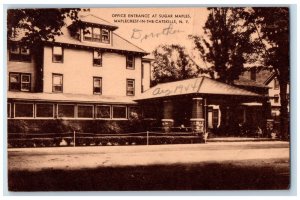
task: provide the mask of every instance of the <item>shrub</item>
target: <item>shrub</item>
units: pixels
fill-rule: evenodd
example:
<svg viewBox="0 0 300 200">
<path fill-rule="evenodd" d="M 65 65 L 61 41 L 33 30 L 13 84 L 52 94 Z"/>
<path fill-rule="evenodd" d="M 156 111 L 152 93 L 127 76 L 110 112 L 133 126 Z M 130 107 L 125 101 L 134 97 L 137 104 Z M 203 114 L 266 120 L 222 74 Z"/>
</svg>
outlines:
<svg viewBox="0 0 300 200">
<path fill-rule="evenodd" d="M 28 123 L 24 120 L 8 120 L 8 133 L 27 133 L 29 129 L 29 127 Z"/>
</svg>

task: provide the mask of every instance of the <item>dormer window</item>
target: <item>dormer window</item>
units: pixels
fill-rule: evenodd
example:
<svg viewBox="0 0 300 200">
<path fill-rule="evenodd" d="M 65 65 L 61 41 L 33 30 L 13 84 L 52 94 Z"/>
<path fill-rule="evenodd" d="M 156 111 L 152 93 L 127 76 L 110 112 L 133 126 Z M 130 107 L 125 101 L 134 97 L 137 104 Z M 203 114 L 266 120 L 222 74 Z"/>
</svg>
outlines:
<svg viewBox="0 0 300 200">
<path fill-rule="evenodd" d="M 110 39 L 109 34 L 110 36 L 110 31 L 107 29 L 96 27 L 86 27 L 86 28 L 84 32 L 83 40 L 87 41 L 98 42 L 106 43 L 110 43 Z"/>
<path fill-rule="evenodd" d="M 103 43 L 109 43 L 109 31 L 106 29 L 102 29 L 102 38 L 101 38 Z"/>
</svg>

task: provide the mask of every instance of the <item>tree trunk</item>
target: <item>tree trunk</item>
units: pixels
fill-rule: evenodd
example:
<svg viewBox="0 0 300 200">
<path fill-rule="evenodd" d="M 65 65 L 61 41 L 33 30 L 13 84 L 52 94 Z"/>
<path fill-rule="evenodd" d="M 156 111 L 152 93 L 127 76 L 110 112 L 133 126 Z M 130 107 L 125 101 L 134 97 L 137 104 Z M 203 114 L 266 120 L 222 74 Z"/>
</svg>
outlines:
<svg viewBox="0 0 300 200">
<path fill-rule="evenodd" d="M 281 105 L 280 110 L 280 132 L 282 139 L 288 139 L 289 133 L 289 119 L 288 108 L 287 91 L 287 82 L 283 81 L 281 81 L 279 82 L 280 86 L 280 101 Z"/>
</svg>

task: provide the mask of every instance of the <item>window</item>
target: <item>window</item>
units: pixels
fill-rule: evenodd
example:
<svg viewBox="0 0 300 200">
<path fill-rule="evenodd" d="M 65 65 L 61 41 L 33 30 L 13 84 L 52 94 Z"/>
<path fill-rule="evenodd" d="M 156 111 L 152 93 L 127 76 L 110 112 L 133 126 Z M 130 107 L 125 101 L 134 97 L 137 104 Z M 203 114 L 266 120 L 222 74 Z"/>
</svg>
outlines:
<svg viewBox="0 0 300 200">
<path fill-rule="evenodd" d="M 83 39 L 86 41 L 99 42 L 106 43 L 110 43 L 110 38 L 109 33 L 110 35 L 110 31 L 106 29 L 102 29 L 98 27 L 86 27 L 86 29 L 84 31 L 84 35 Z"/>
<path fill-rule="evenodd" d="M 58 46 L 54 46 L 53 49 L 52 61 L 56 63 L 62 63 L 63 61 L 63 48 Z"/>
<path fill-rule="evenodd" d="M 104 105 L 100 106 L 96 106 L 96 118 L 109 118 L 107 119 L 111 118 L 111 107 L 107 105 Z"/>
<path fill-rule="evenodd" d="M 87 27 L 84 31 L 84 40 L 88 41 L 92 41 L 92 27 Z"/>
<path fill-rule="evenodd" d="M 59 74 L 53 74 L 52 77 L 52 91 L 55 92 L 63 92 L 63 75 Z"/>
<path fill-rule="evenodd" d="M 21 117 L 26 117 L 33 118 L 33 104 L 25 103 L 15 103 L 15 115 L 14 115 L 16 118 Z"/>
<path fill-rule="evenodd" d="M 127 96 L 134 96 L 135 94 L 135 80 L 133 79 L 127 79 L 127 87 L 126 92 Z"/>
<path fill-rule="evenodd" d="M 134 69 L 134 56 L 130 55 L 129 55 L 127 56 L 126 57 L 126 68 L 129 69 Z"/>
<path fill-rule="evenodd" d="M 93 65 L 96 66 L 102 66 L 102 53 L 97 51 L 94 51 L 93 54 Z"/>
<path fill-rule="evenodd" d="M 95 28 L 93 28 L 92 41 L 100 42 L 101 40 L 101 32 L 100 28 L 93 27 Z"/>
<path fill-rule="evenodd" d="M 31 74 L 21 73 L 10 73 L 9 76 L 9 89 L 12 91 L 30 91 L 31 87 Z"/>
<path fill-rule="evenodd" d="M 31 81 L 31 75 L 25 74 L 21 74 L 21 91 L 30 91 Z"/>
<path fill-rule="evenodd" d="M 96 94 L 102 94 L 102 78 L 100 77 L 93 77 L 93 93 Z"/>
<path fill-rule="evenodd" d="M 256 78 L 256 69 L 254 68 L 253 67 L 250 71 L 250 76 L 251 80 L 254 80 L 255 82 Z"/>
<path fill-rule="evenodd" d="M 36 117 L 43 118 L 53 118 L 54 116 L 54 106 L 53 104 L 45 103 L 39 103 L 37 104 L 36 105 Z"/>
<path fill-rule="evenodd" d="M 109 31 L 106 29 L 102 29 L 102 35 L 101 39 L 103 43 L 109 43 Z"/>
<path fill-rule="evenodd" d="M 127 114 L 126 113 L 126 107 L 124 106 L 113 106 L 113 118 L 121 119 L 125 119 Z"/>
<path fill-rule="evenodd" d="M 274 81 L 274 89 L 278 90 L 279 88 L 279 82 L 277 78 L 275 78 Z"/>
<path fill-rule="evenodd" d="M 279 103 L 279 96 L 280 95 L 276 94 L 274 96 L 274 103 Z"/>
<path fill-rule="evenodd" d="M 137 107 L 128 107 L 128 118 L 135 119 L 139 118 L 140 114 L 139 108 Z"/>
<path fill-rule="evenodd" d="M 9 56 L 10 61 L 31 62 L 31 56 L 29 48 L 25 46 L 21 46 L 16 44 L 12 44 L 10 47 Z"/>
<path fill-rule="evenodd" d="M 7 103 L 7 118 L 11 118 L 11 104 L 9 103 Z"/>
<path fill-rule="evenodd" d="M 58 117 L 74 118 L 74 114 L 75 114 L 74 110 L 75 106 L 74 105 L 60 104 L 58 105 L 58 109 L 57 114 L 58 112 Z"/>
<path fill-rule="evenodd" d="M 78 105 L 78 118 L 93 118 L 93 106 L 91 105 Z"/>
</svg>

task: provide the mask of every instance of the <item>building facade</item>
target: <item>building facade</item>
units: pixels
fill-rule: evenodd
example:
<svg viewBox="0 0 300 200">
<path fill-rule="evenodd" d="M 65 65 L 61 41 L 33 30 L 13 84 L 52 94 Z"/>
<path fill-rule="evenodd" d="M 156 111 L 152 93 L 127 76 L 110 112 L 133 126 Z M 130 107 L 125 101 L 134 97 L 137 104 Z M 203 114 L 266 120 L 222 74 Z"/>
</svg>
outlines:
<svg viewBox="0 0 300 200">
<path fill-rule="evenodd" d="M 38 50 L 33 51 L 15 41 L 8 41 L 7 79 L 8 90 L 7 95 L 8 119 L 12 121 L 20 119 L 23 120 L 45 120 L 54 119 L 77 120 L 127 120 L 132 112 L 136 112 L 137 108 L 137 103 L 132 100 L 150 87 L 150 60 L 142 58 L 148 54 L 148 53 L 128 41 L 114 32 L 118 27 L 104 20 L 92 15 L 81 17 L 81 26 L 76 27 L 74 23 L 62 28 L 64 34 L 55 38 L 55 42 L 45 42 L 43 46 Z"/>
</svg>

